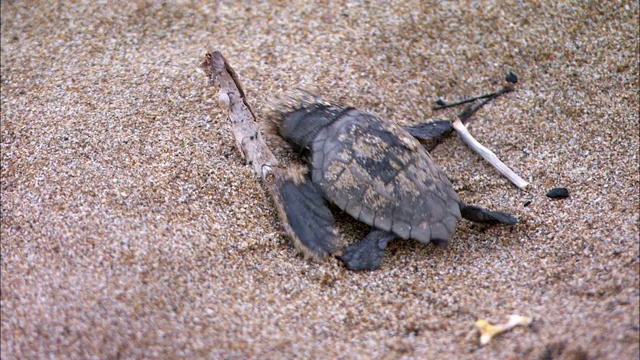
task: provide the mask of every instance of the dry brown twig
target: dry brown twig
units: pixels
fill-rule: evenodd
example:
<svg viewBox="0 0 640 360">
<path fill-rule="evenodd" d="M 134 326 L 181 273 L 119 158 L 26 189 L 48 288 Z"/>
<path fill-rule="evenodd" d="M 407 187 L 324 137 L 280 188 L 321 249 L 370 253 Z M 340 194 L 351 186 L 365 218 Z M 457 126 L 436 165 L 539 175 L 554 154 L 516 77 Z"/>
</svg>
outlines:
<svg viewBox="0 0 640 360">
<path fill-rule="evenodd" d="M 246 98 L 238 76 L 218 50 L 207 54 L 201 67 L 207 76 L 209 84 L 218 87 L 219 105 L 228 112 L 228 118 L 232 126 L 237 148 L 242 154 L 246 162 L 251 165 L 264 184 L 277 209 L 278 215 L 285 230 L 291 238 L 295 246 L 307 257 L 314 258 L 313 254 L 300 244 L 300 240 L 289 224 L 284 208 L 284 204 L 281 192 L 282 186 L 288 176 L 281 167 L 277 159 L 270 150 L 263 139 L 258 122 Z"/>
<path fill-rule="evenodd" d="M 247 162 L 252 165 L 255 171 L 264 181 L 269 182 L 270 175 L 274 175 L 274 169 L 278 167 L 279 162 L 271 152 L 262 138 L 256 118 L 248 102 L 237 75 L 220 52 L 215 51 L 206 55 L 205 60 L 201 66 L 208 78 L 209 84 L 218 87 L 219 105 L 228 112 L 228 117 L 232 125 L 232 129 L 237 143 L 237 147 Z"/>
</svg>

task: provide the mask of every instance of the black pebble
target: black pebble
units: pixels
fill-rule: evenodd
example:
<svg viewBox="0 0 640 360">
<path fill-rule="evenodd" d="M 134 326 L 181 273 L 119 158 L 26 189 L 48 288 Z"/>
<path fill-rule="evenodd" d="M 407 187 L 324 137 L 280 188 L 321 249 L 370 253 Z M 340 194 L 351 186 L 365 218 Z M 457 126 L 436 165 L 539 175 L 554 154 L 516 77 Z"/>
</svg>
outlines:
<svg viewBox="0 0 640 360">
<path fill-rule="evenodd" d="M 516 74 L 512 72 L 509 72 L 506 76 L 506 81 L 510 83 L 514 83 L 514 84 L 518 82 L 518 79 Z"/>
<path fill-rule="evenodd" d="M 436 105 L 441 106 L 446 106 L 447 104 L 444 100 L 440 99 L 438 99 L 435 101 Z"/>
<path fill-rule="evenodd" d="M 524 202 L 523 206 L 525 207 L 529 206 L 532 202 L 531 200 L 528 200 Z"/>
<path fill-rule="evenodd" d="M 550 198 L 565 198 L 569 196 L 569 192 L 568 189 L 564 188 L 553 188 L 547 192 L 546 196 Z"/>
</svg>

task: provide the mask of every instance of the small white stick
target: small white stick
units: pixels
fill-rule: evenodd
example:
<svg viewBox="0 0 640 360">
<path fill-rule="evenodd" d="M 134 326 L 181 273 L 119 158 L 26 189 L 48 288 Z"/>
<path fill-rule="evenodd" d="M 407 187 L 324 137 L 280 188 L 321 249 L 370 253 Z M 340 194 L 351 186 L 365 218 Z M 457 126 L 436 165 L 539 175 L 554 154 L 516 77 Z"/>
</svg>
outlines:
<svg viewBox="0 0 640 360">
<path fill-rule="evenodd" d="M 506 165 L 491 151 L 478 142 L 469 132 L 460 119 L 456 119 L 453 123 L 454 128 L 465 143 L 493 166 L 519 188 L 524 189 L 530 184 L 515 173 Z"/>
</svg>

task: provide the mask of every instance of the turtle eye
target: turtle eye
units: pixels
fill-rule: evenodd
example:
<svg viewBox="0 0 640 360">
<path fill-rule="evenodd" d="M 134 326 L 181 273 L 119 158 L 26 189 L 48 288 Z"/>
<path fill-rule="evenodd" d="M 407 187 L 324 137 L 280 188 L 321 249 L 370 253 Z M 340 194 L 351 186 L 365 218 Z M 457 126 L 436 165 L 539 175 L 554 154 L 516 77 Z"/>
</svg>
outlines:
<svg viewBox="0 0 640 360">
<path fill-rule="evenodd" d="M 297 109 L 282 115 L 282 121 L 279 128 L 280 135 L 291 144 L 299 152 L 306 148 L 308 149 L 321 129 L 325 127 L 335 120 L 335 116 L 327 110 L 327 106 L 322 104 L 310 104 L 305 107 Z"/>
<path fill-rule="evenodd" d="M 305 109 L 299 109 L 283 115 L 281 124 L 279 130 L 281 136 L 290 143 L 291 143 L 298 152 L 304 145 L 305 139 L 308 135 L 309 131 L 308 126 L 305 126 L 307 122 L 306 118 L 309 112 Z"/>
<path fill-rule="evenodd" d="M 306 162 L 311 163 L 312 160 L 311 151 L 309 148 L 304 148 L 302 152 L 301 151 L 301 156 Z"/>
</svg>

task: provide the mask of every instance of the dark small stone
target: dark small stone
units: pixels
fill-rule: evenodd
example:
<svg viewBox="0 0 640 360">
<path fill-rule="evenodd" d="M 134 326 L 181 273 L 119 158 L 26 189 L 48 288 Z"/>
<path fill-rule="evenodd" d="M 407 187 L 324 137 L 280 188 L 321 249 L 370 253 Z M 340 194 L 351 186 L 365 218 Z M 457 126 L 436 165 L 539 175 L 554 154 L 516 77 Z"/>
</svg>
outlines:
<svg viewBox="0 0 640 360">
<path fill-rule="evenodd" d="M 441 106 L 446 106 L 447 104 L 444 100 L 440 99 L 438 99 L 435 101 L 436 105 Z"/>
<path fill-rule="evenodd" d="M 553 188 L 547 192 L 546 196 L 550 198 L 565 198 L 569 196 L 569 192 L 568 189 L 564 188 Z"/>
<path fill-rule="evenodd" d="M 505 78 L 507 82 L 511 83 L 515 83 L 514 84 L 518 82 L 518 79 L 516 74 L 510 71 L 506 76 Z"/>
<path fill-rule="evenodd" d="M 528 200 L 524 202 L 523 206 L 525 207 L 529 206 L 532 202 L 531 200 Z"/>
</svg>

